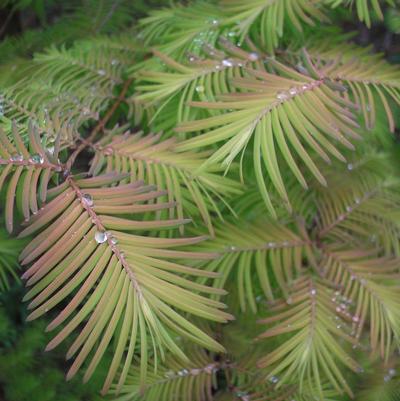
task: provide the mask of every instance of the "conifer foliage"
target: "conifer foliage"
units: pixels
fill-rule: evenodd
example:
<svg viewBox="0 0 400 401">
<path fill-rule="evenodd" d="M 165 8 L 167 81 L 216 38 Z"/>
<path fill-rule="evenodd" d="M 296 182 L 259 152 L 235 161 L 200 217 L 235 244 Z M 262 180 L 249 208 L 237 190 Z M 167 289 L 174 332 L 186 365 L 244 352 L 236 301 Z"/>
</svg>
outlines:
<svg viewBox="0 0 400 401">
<path fill-rule="evenodd" d="M 27 286 L 23 300 L 26 304 L 28 321 L 47 318 L 51 336 L 46 352 L 67 342 L 67 381 L 79 373 L 85 382 L 102 370 L 97 367 L 108 363 L 100 394 L 119 401 L 292 401 L 370 399 L 400 400 L 400 197 L 398 132 L 400 97 L 400 68 L 369 48 L 357 46 L 340 28 L 342 15 L 352 15 L 368 27 L 400 12 L 396 0 L 201 0 L 149 7 L 132 1 L 90 0 L 66 6 L 58 20 L 42 29 L 4 40 L 0 46 L 1 62 L 0 178 L 1 212 L 5 228 L 0 231 L 0 291 L 6 293 L 12 279 Z M 33 1 L 46 19 L 45 1 Z M 15 12 L 22 2 L 4 2 Z"/>
</svg>

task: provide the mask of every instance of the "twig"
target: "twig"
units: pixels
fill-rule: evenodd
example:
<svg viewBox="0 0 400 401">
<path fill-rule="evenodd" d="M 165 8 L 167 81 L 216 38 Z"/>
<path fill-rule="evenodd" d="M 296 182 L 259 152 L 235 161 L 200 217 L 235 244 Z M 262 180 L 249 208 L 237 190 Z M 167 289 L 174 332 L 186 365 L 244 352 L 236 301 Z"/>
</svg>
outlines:
<svg viewBox="0 0 400 401">
<path fill-rule="evenodd" d="M 95 137 L 105 126 L 121 103 L 124 99 L 127 91 L 129 87 L 133 80 L 132 77 L 125 82 L 123 87 L 117 99 L 110 108 L 102 119 L 98 123 L 93 129 L 91 133 L 88 138 L 81 140 L 81 143 L 77 148 L 70 156 L 65 165 L 67 170 L 70 171 L 72 166 L 80 152 L 92 143 Z"/>
</svg>

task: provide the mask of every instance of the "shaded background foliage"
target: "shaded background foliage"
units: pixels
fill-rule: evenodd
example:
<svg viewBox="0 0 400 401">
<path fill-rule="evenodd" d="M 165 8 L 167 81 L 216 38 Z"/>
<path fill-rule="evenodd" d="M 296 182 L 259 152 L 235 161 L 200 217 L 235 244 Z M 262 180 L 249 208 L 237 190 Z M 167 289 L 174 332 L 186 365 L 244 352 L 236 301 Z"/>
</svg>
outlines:
<svg viewBox="0 0 400 401">
<path fill-rule="evenodd" d="M 56 352 L 44 355 L 43 348 L 50 338 L 43 329 L 51 319 L 48 317 L 39 323 L 26 325 L 25 320 L 27 313 L 24 305 L 19 302 L 24 290 L 18 281 L 0 280 L 3 287 L 0 302 L 0 400 L 9 401 L 41 400 L 46 401 L 96 401 L 104 399 L 97 394 L 106 373 L 106 366 L 97 370 L 94 379 L 87 384 L 82 386 L 79 377 L 73 379 L 73 383 L 66 383 L 63 376 L 67 366 L 63 357 L 68 344 Z M 118 33 L 122 29 L 129 30 L 133 20 L 143 17 L 148 9 L 153 9 L 168 2 L 159 0 L 147 1 L 84 1 L 32 0 L 22 1 L 1 0 L 0 56 L 4 75 L 13 58 L 32 56 L 35 52 L 53 44 L 71 46 L 74 40 L 90 38 L 98 34 Z M 383 22 L 374 20 L 370 28 L 361 23 L 348 10 L 338 9 L 334 15 L 335 21 L 348 31 L 357 32 L 353 39 L 357 43 L 364 46 L 372 45 L 375 51 L 384 52 L 386 59 L 393 63 L 400 62 L 399 18 L 395 9 L 384 7 L 385 18 Z M 382 390 L 379 385 L 374 386 L 374 394 L 366 387 L 372 382 L 385 383 L 387 373 L 378 360 L 368 362 L 371 367 L 362 380 L 356 377 L 350 379 L 358 390 L 357 399 L 368 400 L 400 399 L 395 393 L 398 381 L 392 381 L 394 397 L 390 398 L 387 386 Z M 10 239 L 1 230 L 0 235 L 0 274 L 6 278 L 10 272 L 14 272 L 18 253 L 24 246 L 26 240 Z M 248 316 L 244 313 L 239 322 L 233 324 L 231 331 L 233 336 L 236 332 L 240 338 L 240 325 L 245 324 L 249 326 L 253 324 L 253 316 Z M 391 150 L 398 156 L 399 144 Z M 102 364 L 107 365 L 111 356 L 106 356 Z M 249 342 L 250 338 L 242 338 L 243 344 Z M 220 400 L 232 400 L 221 395 Z M 85 157 L 81 157 L 80 163 L 85 163 Z M 90 15 L 95 11 L 97 16 Z"/>
</svg>

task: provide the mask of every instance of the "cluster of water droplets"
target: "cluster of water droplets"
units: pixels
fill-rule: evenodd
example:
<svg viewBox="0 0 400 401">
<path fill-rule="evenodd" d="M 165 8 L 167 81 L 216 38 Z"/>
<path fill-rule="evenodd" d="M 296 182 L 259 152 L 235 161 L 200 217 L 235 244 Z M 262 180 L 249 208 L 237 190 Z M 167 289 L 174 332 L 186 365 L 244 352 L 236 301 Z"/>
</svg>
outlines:
<svg viewBox="0 0 400 401">
<path fill-rule="evenodd" d="M 262 246 L 248 247 L 249 248 L 242 247 L 238 247 L 234 245 L 231 245 L 227 246 L 226 251 L 231 252 L 242 251 L 254 249 L 271 249 L 282 248 L 291 247 L 295 246 L 302 245 L 302 242 L 296 241 L 285 241 L 287 240 L 280 242 L 275 242 L 271 241 L 261 245 Z"/>
<path fill-rule="evenodd" d="M 371 194 L 367 193 L 361 198 L 356 196 L 354 199 L 354 203 L 346 206 L 345 207 L 346 212 L 339 215 L 337 218 L 338 221 L 343 221 L 347 216 L 350 213 L 361 204 L 363 200 L 369 197 L 370 195 Z"/>
<path fill-rule="evenodd" d="M 44 158 L 42 155 L 38 154 L 33 154 L 28 160 L 29 164 L 43 164 L 44 162 Z M 13 162 L 23 162 L 24 160 L 24 158 L 22 154 L 16 153 L 12 155 L 11 154 L 10 161 Z"/>
<path fill-rule="evenodd" d="M 165 378 L 170 379 L 178 378 L 182 377 L 191 376 L 196 376 L 202 373 L 211 374 L 215 373 L 219 370 L 216 364 L 210 364 L 203 368 L 195 368 L 187 369 L 185 368 L 175 372 L 175 371 L 170 370 L 168 371 L 164 374 Z"/>
<path fill-rule="evenodd" d="M 360 316 L 351 313 L 350 308 L 354 301 L 350 298 L 347 298 L 338 291 L 336 291 L 331 299 L 336 305 L 335 310 L 337 314 L 346 316 L 348 318 L 357 326 L 360 322 Z M 338 329 L 342 327 L 342 323 L 338 323 L 337 326 Z M 354 280 L 356 276 L 352 275 L 349 280 Z M 339 320 L 339 316 L 336 315 L 334 319 Z M 353 330 L 349 335 L 354 335 L 355 331 Z"/>
<path fill-rule="evenodd" d="M 390 368 L 387 372 L 387 374 L 385 374 L 384 378 L 384 382 L 386 382 L 386 383 L 392 380 L 393 377 L 396 376 L 396 372 L 397 373 L 395 369 L 394 368 Z"/>
<path fill-rule="evenodd" d="M 276 97 L 278 101 L 282 102 L 291 98 L 306 91 L 311 90 L 320 85 L 321 84 L 317 81 L 313 81 L 313 82 L 299 86 L 294 86 L 290 88 L 286 91 L 281 91 L 277 92 Z"/>
</svg>

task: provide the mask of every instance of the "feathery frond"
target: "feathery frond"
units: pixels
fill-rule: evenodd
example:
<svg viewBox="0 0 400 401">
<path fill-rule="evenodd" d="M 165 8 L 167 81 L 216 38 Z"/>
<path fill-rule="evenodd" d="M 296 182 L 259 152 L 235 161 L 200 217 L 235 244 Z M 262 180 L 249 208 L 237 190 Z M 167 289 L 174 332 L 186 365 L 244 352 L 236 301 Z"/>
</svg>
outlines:
<svg viewBox="0 0 400 401">
<path fill-rule="evenodd" d="M 334 8 L 341 5 L 348 6 L 355 6 L 357 13 L 358 18 L 363 22 L 369 27 L 371 26 L 371 10 L 379 19 L 383 20 L 383 15 L 380 3 L 380 0 L 325 0 L 325 3 L 329 5 Z M 394 6 L 394 0 L 385 0 L 386 4 Z"/>
<path fill-rule="evenodd" d="M 18 256 L 20 252 L 25 245 L 25 241 L 18 240 L 14 238 L 9 238 L 8 234 L 2 227 L 0 230 L 0 294 L 4 291 L 8 289 L 10 285 L 10 279 L 18 280 L 18 273 L 19 267 L 18 260 Z"/>
<path fill-rule="evenodd" d="M 262 48 L 270 54 L 274 53 L 274 49 L 279 46 L 280 38 L 291 29 L 302 33 L 302 24 L 313 25 L 315 20 L 327 22 L 328 20 L 323 11 L 323 2 L 312 0 L 271 0 L 267 1 L 261 0 L 221 0 L 222 11 L 226 12 L 227 16 L 224 22 L 236 23 L 237 27 L 237 32 L 242 42 L 248 36 L 254 41 L 258 42 Z"/>
<path fill-rule="evenodd" d="M 122 83 L 122 77 L 126 68 L 133 60 L 135 53 L 135 46 L 132 41 L 130 47 L 122 46 L 120 40 L 102 39 L 98 38 L 96 45 L 85 41 L 78 42 L 71 48 L 62 47 L 58 48 L 54 47 L 47 49 L 45 53 L 37 54 L 32 62 L 27 64 L 20 73 L 25 77 L 3 89 L 2 95 L 3 113 L 3 128 L 8 130 L 12 120 L 16 122 L 23 137 L 26 131 L 28 120 L 34 121 L 41 131 L 51 140 L 55 132 L 61 132 L 62 142 L 67 143 L 72 143 L 79 128 L 89 120 L 99 120 L 99 115 L 116 97 L 115 89 Z M 30 78 L 25 78 L 28 73 Z"/>
<path fill-rule="evenodd" d="M 213 232 L 210 212 L 220 213 L 217 203 L 217 199 L 225 199 L 231 194 L 238 193 L 241 188 L 233 181 L 218 175 L 218 168 L 211 168 L 196 175 L 196 172 L 204 160 L 202 153 L 186 152 L 175 152 L 177 142 L 172 138 L 162 141 L 159 135 L 144 135 L 140 132 L 132 135 L 128 132 L 119 136 L 113 135 L 111 142 L 107 137 L 95 145 L 96 153 L 89 173 L 96 175 L 102 172 L 109 173 L 113 171 L 120 173 L 129 173 L 131 182 L 143 180 L 150 185 L 155 185 L 160 190 L 166 190 L 166 197 L 168 201 L 177 203 L 176 209 L 169 209 L 169 218 L 174 218 L 174 212 L 180 220 L 185 216 L 193 216 L 200 215 L 210 232 Z M 161 202 L 165 199 L 161 197 L 157 200 Z"/>
<path fill-rule="evenodd" d="M 224 306 L 219 302 L 213 301 L 200 294 L 222 292 L 211 288 L 197 284 L 181 276 L 215 275 L 177 263 L 173 260 L 186 259 L 204 259 L 215 258 L 216 254 L 175 250 L 174 248 L 198 243 L 203 237 L 165 239 L 140 235 L 143 231 L 175 227 L 187 221 L 183 220 L 150 221 L 128 220 L 122 216 L 130 214 L 139 214 L 173 207 L 174 203 L 149 203 L 164 193 L 151 186 L 143 186 L 140 182 L 112 187 L 105 187 L 126 178 L 126 174 L 111 173 L 91 178 L 68 177 L 65 182 L 51 191 L 52 200 L 43 207 L 19 236 L 37 235 L 20 255 L 22 265 L 32 264 L 23 276 L 32 288 L 24 298 L 30 300 L 29 309 L 33 309 L 27 320 L 35 319 L 52 309 L 71 294 L 72 298 L 46 329 L 53 330 L 69 319 L 62 329 L 47 346 L 48 350 L 53 349 L 76 329 L 79 334 L 68 351 L 67 359 L 76 356 L 67 376 L 71 378 L 92 354 L 83 380 L 89 380 L 111 340 L 116 337 L 116 350 L 103 389 L 106 393 L 118 372 L 118 388 L 123 385 L 137 345 L 140 349 L 140 360 L 141 382 L 146 383 L 149 349 L 153 348 L 156 360 L 163 357 L 165 348 L 184 361 L 189 360 L 170 335 L 171 330 L 211 350 L 218 351 L 224 350 L 216 341 L 196 327 L 185 317 L 177 313 L 174 309 L 220 322 L 228 321 L 232 317 L 219 309 Z M 123 371 L 117 372 L 122 362 Z M 78 327 L 86 321 L 84 328 Z M 137 230 L 137 235 L 129 233 Z"/>
<path fill-rule="evenodd" d="M 213 281 L 213 285 L 218 288 L 224 288 L 227 282 L 237 282 L 237 290 L 234 295 L 239 299 L 240 306 L 244 312 L 248 306 L 254 313 L 257 309 L 256 298 L 262 293 L 269 301 L 273 301 L 277 295 L 278 290 L 287 296 L 290 287 L 302 272 L 302 259 L 311 251 L 310 247 L 311 241 L 306 237 L 307 233 L 300 226 L 299 230 L 294 223 L 295 231 L 288 225 L 284 225 L 269 219 L 261 218 L 251 223 L 241 220 L 220 223 L 216 227 L 216 237 L 212 240 L 199 245 L 200 249 L 217 252 L 222 256 L 217 259 L 208 263 L 206 269 L 220 273 L 220 277 Z"/>
<path fill-rule="evenodd" d="M 133 365 L 127 377 L 127 383 L 122 387 L 120 396 L 116 398 L 116 401 L 168 401 L 172 400 L 179 401 L 213 401 L 213 389 L 216 380 L 215 376 L 220 367 L 220 363 L 216 362 L 200 348 L 190 348 L 190 361 L 184 364 L 176 359 L 170 358 L 166 361 L 162 368 L 160 368 L 154 373 L 149 373 L 144 389 L 138 379 L 138 368 Z"/>
<path fill-rule="evenodd" d="M 269 58 L 268 63 L 276 74 L 261 69 L 246 69 L 247 77 L 233 79 L 232 84 L 241 91 L 220 96 L 220 102 L 190 102 L 193 107 L 208 108 L 228 111 L 223 115 L 218 115 L 200 120 L 180 124 L 177 129 L 180 132 L 206 131 L 177 146 L 177 150 L 190 150 L 211 145 L 225 141 L 203 165 L 204 169 L 208 164 L 220 163 L 228 169 L 233 160 L 239 155 L 243 153 L 253 137 L 253 159 L 255 172 L 259 189 L 271 214 L 275 214 L 264 176 L 268 176 L 276 190 L 290 209 L 290 203 L 281 174 L 280 159 L 285 160 L 286 164 L 304 188 L 307 188 L 307 183 L 295 159 L 298 157 L 308 170 L 322 185 L 326 185 L 326 180 L 310 156 L 310 150 L 327 162 L 331 160 L 328 154 L 342 161 L 346 160 L 338 149 L 338 144 L 352 149 L 354 145 L 346 138 L 359 139 L 359 135 L 354 129 L 358 127 L 353 112 L 348 108 L 354 108 L 354 104 L 337 93 L 338 88 L 333 82 L 319 77 L 316 68 L 314 77 L 302 74 L 289 68 L 275 60 Z"/>
<path fill-rule="evenodd" d="M 26 221 L 30 218 L 31 214 L 35 214 L 39 211 L 38 200 L 38 196 L 41 203 L 45 202 L 47 195 L 48 184 L 54 174 L 62 171 L 62 167 L 58 159 L 58 155 L 60 142 L 60 136 L 56 137 L 54 145 L 50 151 L 45 148 L 36 128 L 31 124 L 28 132 L 29 138 L 29 151 L 21 138 L 15 123 L 12 127 L 13 142 L 10 141 L 3 130 L 0 131 L 0 192 L 10 176 L 6 191 L 5 210 L 5 221 L 8 232 L 11 233 L 14 227 L 14 214 L 15 204 L 17 203 Z"/>
<path fill-rule="evenodd" d="M 287 301 L 283 300 L 271 308 L 273 315 L 260 322 L 264 324 L 273 325 L 258 337 L 265 338 L 281 336 L 287 333 L 292 334 L 280 346 L 259 361 L 259 367 L 271 366 L 270 378 L 282 374 L 276 386 L 278 388 L 289 379 L 293 380 L 292 375 L 297 375 L 301 391 L 304 380 L 315 385 L 319 399 L 323 400 L 322 377 L 322 372 L 338 392 L 342 394 L 345 390 L 351 396 L 352 392 L 338 366 L 339 363 L 357 372 L 361 370 L 360 366 L 343 349 L 343 345 L 339 343 L 339 339 L 355 344 L 356 340 L 341 330 L 338 322 L 334 319 L 335 311 L 335 305 L 331 299 L 331 295 L 327 288 L 315 280 L 303 276 L 293 286 L 289 306 Z"/>
</svg>

